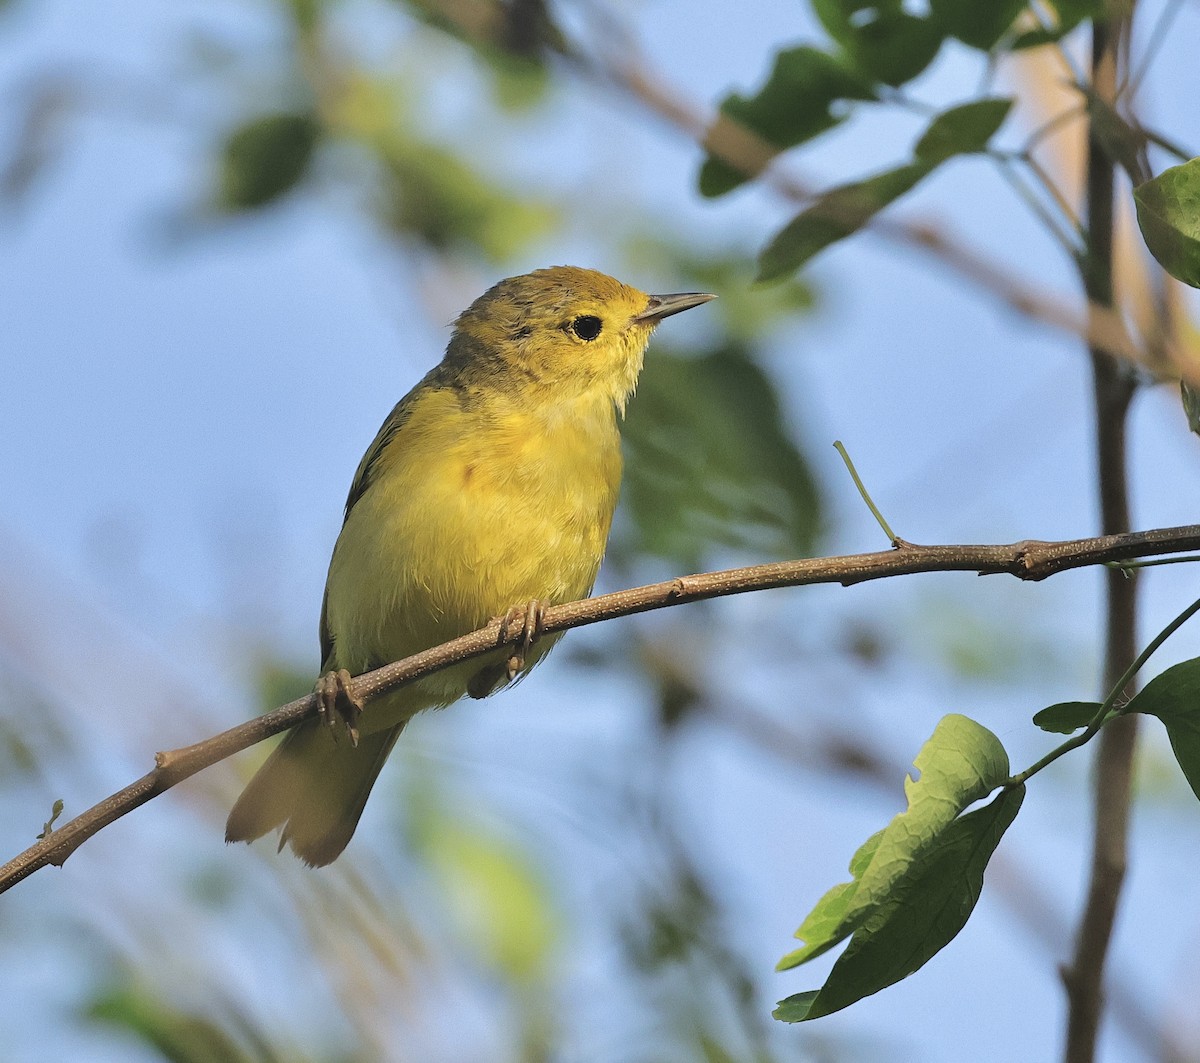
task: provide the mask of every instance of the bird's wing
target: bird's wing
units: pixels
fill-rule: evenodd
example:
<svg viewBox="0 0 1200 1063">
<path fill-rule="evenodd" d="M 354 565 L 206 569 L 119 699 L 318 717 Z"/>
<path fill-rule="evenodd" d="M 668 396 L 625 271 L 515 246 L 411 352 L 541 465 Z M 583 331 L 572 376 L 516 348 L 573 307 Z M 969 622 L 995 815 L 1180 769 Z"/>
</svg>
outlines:
<svg viewBox="0 0 1200 1063">
<path fill-rule="evenodd" d="M 381 470 L 381 459 L 405 428 L 421 400 L 436 392 L 448 389 L 456 394 L 460 389 L 442 364 L 436 367 L 411 391 L 397 403 L 383 423 L 358 465 L 349 490 L 344 511 L 344 525 L 354 507 L 376 480 Z M 335 637 L 328 624 L 328 585 L 326 587 L 321 610 L 319 633 L 323 669 L 331 667 Z M 404 446 L 402 441 L 396 445 Z"/>
<path fill-rule="evenodd" d="M 400 431 L 412 413 L 414 392 L 410 392 L 392 410 L 363 456 L 356 470 L 347 498 L 344 511 L 344 520 L 348 517 L 353 507 L 371 485 L 378 461 L 386 448 Z"/>
</svg>

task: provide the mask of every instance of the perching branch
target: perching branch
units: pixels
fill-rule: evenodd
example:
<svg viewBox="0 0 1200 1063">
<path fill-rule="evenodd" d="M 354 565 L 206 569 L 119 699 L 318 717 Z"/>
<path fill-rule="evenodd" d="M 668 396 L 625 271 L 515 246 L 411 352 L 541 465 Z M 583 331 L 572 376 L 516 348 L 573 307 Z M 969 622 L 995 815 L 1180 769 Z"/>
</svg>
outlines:
<svg viewBox="0 0 1200 1063">
<path fill-rule="evenodd" d="M 549 634 L 638 613 L 724 596 L 791 586 L 837 583 L 847 585 L 922 572 L 969 571 L 980 575 L 1007 574 L 1034 582 L 1066 570 L 1200 549 L 1200 524 L 1124 534 L 1065 541 L 1028 540 L 1006 545 L 917 545 L 897 539 L 891 551 L 779 562 L 687 576 L 550 607 L 544 610 L 542 632 Z M 63 825 L 0 868 L 0 893 L 49 863 L 60 867 L 76 848 L 102 828 L 199 771 L 317 714 L 316 697 L 309 695 L 196 744 L 156 754 L 154 770 Z M 498 618 L 484 628 L 353 679 L 353 693 L 365 703 L 424 676 L 515 642 L 520 633 L 502 637 Z"/>
</svg>

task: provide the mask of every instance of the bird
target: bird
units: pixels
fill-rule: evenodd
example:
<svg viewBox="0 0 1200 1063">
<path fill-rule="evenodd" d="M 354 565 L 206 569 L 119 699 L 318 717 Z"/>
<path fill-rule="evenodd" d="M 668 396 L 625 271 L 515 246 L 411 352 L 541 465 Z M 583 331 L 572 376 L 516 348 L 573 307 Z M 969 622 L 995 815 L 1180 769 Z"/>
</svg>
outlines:
<svg viewBox="0 0 1200 1063">
<path fill-rule="evenodd" d="M 320 712 L 289 731 L 246 786 L 227 817 L 226 842 L 252 841 L 281 827 L 279 841 L 310 867 L 328 865 L 343 852 L 355 830 L 371 790 L 408 719 L 424 709 L 447 706 L 465 696 L 485 697 L 513 683 L 542 659 L 562 634 L 539 634 L 542 609 L 588 596 L 597 577 L 618 498 L 622 469 L 619 426 L 638 380 L 650 335 L 663 319 L 716 298 L 707 293 L 648 294 L 595 270 L 560 265 L 501 280 L 474 301 L 457 319 L 443 359 L 392 409 L 356 469 L 331 559 L 320 617 L 321 676 L 315 685 Z M 374 700 L 366 712 L 351 694 L 350 678 L 478 629 L 499 617 L 522 632 L 515 645 L 437 672 Z"/>
</svg>

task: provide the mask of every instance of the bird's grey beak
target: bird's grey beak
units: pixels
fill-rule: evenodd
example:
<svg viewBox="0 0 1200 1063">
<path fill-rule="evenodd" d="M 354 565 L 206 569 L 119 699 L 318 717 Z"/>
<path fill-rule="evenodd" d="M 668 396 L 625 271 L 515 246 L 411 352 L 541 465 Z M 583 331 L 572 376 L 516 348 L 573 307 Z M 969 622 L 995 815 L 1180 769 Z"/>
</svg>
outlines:
<svg viewBox="0 0 1200 1063">
<path fill-rule="evenodd" d="M 633 322 L 656 324 L 662 319 L 715 299 L 716 295 L 704 293 L 676 293 L 678 294 L 651 295 L 646 309 L 633 318 Z"/>
</svg>

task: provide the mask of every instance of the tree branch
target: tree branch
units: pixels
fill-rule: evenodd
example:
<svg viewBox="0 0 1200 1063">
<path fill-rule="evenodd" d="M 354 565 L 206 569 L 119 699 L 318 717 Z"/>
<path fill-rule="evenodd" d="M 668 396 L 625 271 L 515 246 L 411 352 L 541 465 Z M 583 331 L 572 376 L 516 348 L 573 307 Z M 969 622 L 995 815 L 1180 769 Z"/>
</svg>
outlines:
<svg viewBox="0 0 1200 1063">
<path fill-rule="evenodd" d="M 1006 574 L 1036 582 L 1061 571 L 1200 549 L 1200 524 L 1068 541 L 1026 541 L 1005 545 L 916 545 L 897 539 L 892 550 L 827 558 L 794 560 L 693 575 L 550 607 L 545 609 L 542 630 L 549 634 L 638 613 L 724 596 L 783 587 L 835 583 L 846 585 L 921 572 L 972 571 L 981 575 Z M 311 694 L 194 745 L 155 754 L 155 769 L 71 820 L 0 868 L 0 893 L 49 863 L 60 867 L 77 847 L 105 826 L 205 768 L 317 714 L 316 698 Z M 355 678 L 352 691 L 365 703 L 416 679 L 516 641 L 518 634 L 502 639 L 499 618 L 482 629 Z"/>
<path fill-rule="evenodd" d="M 1025 273 L 1010 269 L 948 233 L 933 220 L 903 221 L 888 215 L 876 215 L 861 227 L 890 242 L 926 253 L 978 289 L 992 296 L 1016 313 L 1085 340 L 1088 345 L 1138 367 L 1148 364 L 1146 353 L 1130 333 L 1122 316 L 1110 305 L 1092 301 L 1083 314 L 1046 292 L 1045 287 L 1029 282 Z M 638 103 L 696 141 L 700 147 L 752 179 L 756 179 L 790 202 L 808 204 L 819 191 L 775 170 L 763 168 L 780 154 L 778 149 L 725 113 L 714 118 L 637 63 L 636 57 L 593 61 L 593 72 L 621 89 Z M 1187 362 L 1175 351 L 1170 358 L 1171 369 L 1184 374 Z"/>
<path fill-rule="evenodd" d="M 1104 969 L 1126 868 L 1133 768 L 1138 722 L 1132 715 L 1116 720 L 1100 734 L 1094 768 L 1094 816 L 1091 867 L 1087 898 L 1080 919 L 1073 958 L 1062 974 L 1068 997 L 1068 1022 L 1064 1057 L 1067 1063 L 1093 1063 L 1103 1008 Z M 1126 434 L 1128 411 L 1137 384 L 1128 367 L 1115 361 L 1106 350 L 1093 343 L 1089 348 L 1093 368 L 1097 458 L 1097 483 L 1102 532 L 1119 534 L 1130 527 Z M 1080 268 L 1089 306 L 1113 307 L 1114 163 L 1096 131 L 1089 126 L 1086 181 L 1088 248 Z M 1111 571 L 1107 579 L 1104 689 L 1112 690 L 1136 655 L 1136 581 Z M 1092 30 L 1092 85 L 1098 98 L 1115 107 L 1118 73 L 1129 25 L 1128 16 L 1109 23 L 1097 19 Z"/>
</svg>

